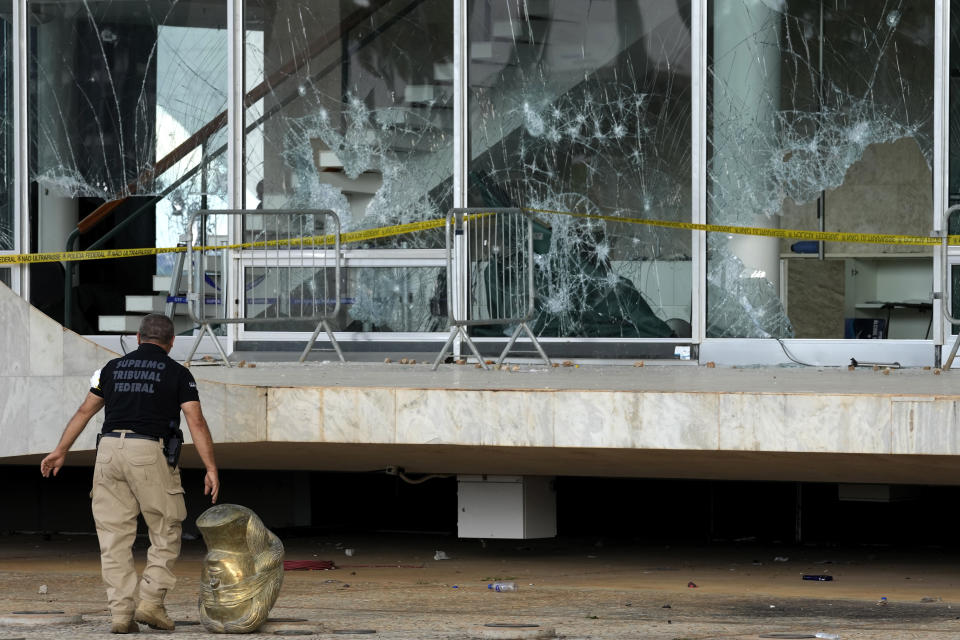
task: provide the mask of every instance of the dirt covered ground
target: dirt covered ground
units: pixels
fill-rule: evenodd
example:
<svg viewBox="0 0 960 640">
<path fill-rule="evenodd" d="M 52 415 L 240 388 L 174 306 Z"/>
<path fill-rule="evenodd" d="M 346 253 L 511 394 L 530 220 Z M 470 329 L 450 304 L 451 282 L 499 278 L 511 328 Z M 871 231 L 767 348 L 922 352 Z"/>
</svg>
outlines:
<svg viewBox="0 0 960 640">
<path fill-rule="evenodd" d="M 960 555 L 948 549 L 845 548 L 762 546 L 751 543 L 706 547 L 647 546 L 608 540 L 477 541 L 438 536 L 393 533 L 284 538 L 287 560 L 331 560 L 338 568 L 326 571 L 287 571 L 279 600 L 261 634 L 298 634 L 332 638 L 346 635 L 399 640 L 489 638 L 643 638 L 670 640 L 719 638 L 814 637 L 818 633 L 853 639 L 960 639 Z M 98 546 L 94 536 L 57 534 L 52 536 L 0 535 L 0 640 L 98 637 L 108 633 L 109 621 L 99 570 Z M 201 540 L 185 541 L 177 588 L 168 597 L 168 607 L 178 623 L 177 635 L 210 636 L 196 623 L 199 568 L 205 551 Z M 81 624 L 25 626 L 17 623 L 17 611 L 60 611 L 83 615 Z M 496 579 L 516 581 L 519 591 L 497 594 L 486 587 Z M 135 554 L 141 563 L 148 541 L 138 537 Z M 831 575 L 832 581 L 803 581 L 804 575 Z"/>
</svg>

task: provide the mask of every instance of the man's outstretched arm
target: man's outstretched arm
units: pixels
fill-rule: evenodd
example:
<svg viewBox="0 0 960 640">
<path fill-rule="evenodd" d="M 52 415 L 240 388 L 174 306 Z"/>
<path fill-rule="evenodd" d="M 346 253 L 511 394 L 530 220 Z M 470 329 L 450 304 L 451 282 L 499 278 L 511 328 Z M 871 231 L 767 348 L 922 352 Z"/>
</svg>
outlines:
<svg viewBox="0 0 960 640">
<path fill-rule="evenodd" d="M 90 420 L 104 405 L 104 399 L 88 391 L 87 396 L 67 425 L 56 448 L 41 461 L 41 472 L 44 477 L 49 477 L 51 472 L 55 477 L 64 463 L 66 454 Z"/>
<path fill-rule="evenodd" d="M 213 451 L 213 441 L 207 424 L 202 412 L 200 401 L 189 401 L 181 404 L 181 408 L 186 418 L 189 429 L 191 433 L 193 443 L 206 469 L 206 473 L 204 481 L 204 495 L 211 495 L 212 503 L 216 503 L 220 487 L 217 468 Z"/>
</svg>

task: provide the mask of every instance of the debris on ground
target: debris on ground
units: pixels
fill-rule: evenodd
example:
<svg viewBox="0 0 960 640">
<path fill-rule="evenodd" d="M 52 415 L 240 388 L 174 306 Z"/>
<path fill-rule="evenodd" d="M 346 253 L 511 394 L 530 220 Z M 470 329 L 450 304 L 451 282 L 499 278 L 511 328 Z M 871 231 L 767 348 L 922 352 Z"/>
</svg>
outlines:
<svg viewBox="0 0 960 640">
<path fill-rule="evenodd" d="M 304 570 L 329 570 L 336 569 L 334 562 L 327 560 L 311 561 L 284 560 L 283 565 L 285 571 Z"/>
</svg>

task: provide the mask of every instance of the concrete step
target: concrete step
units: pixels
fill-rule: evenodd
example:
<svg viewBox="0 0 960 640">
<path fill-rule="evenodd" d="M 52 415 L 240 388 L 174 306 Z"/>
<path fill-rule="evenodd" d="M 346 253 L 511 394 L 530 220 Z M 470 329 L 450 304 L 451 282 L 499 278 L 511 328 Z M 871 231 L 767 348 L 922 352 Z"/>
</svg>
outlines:
<svg viewBox="0 0 960 640">
<path fill-rule="evenodd" d="M 153 291 L 157 293 L 167 294 L 169 292 L 172 276 L 153 275 Z M 177 293 L 185 294 L 187 290 L 187 274 L 184 274 L 181 280 L 179 290 Z M 205 289 L 205 293 L 209 295 L 214 294 L 214 290 L 208 283 Z"/>
<path fill-rule="evenodd" d="M 143 315 L 113 315 L 103 316 L 98 317 L 98 330 L 102 332 L 113 333 L 136 333 L 138 329 Z M 189 330 L 194 326 L 189 317 L 177 315 L 174 319 L 175 332 L 178 334 Z"/>
<path fill-rule="evenodd" d="M 153 291 L 159 293 L 165 293 L 169 292 L 172 276 L 168 275 L 153 275 Z M 179 292 L 186 292 L 188 274 L 185 271 L 180 282 Z"/>
<path fill-rule="evenodd" d="M 125 295 L 125 311 L 132 313 L 140 313 L 144 314 L 155 313 L 165 313 L 167 301 L 167 293 L 156 295 Z M 176 315 L 188 315 L 185 301 L 185 294 L 181 294 L 178 298 L 184 298 L 181 302 L 179 299 L 176 308 Z M 215 307 L 208 299 L 207 309 L 212 312 Z M 208 293 L 208 297 L 213 298 Z"/>
</svg>

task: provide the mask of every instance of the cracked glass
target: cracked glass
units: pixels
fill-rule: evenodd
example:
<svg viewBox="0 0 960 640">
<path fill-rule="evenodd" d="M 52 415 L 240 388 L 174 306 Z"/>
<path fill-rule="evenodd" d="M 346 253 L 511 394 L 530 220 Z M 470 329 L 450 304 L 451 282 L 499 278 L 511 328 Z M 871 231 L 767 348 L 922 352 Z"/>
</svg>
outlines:
<svg viewBox="0 0 960 640">
<path fill-rule="evenodd" d="M 507 1 L 469 1 L 469 202 L 471 207 L 523 207 L 534 217 L 535 302 L 530 327 L 539 337 L 662 338 L 689 337 L 691 310 L 691 232 L 617 221 L 624 218 L 649 218 L 683 222 L 691 221 L 690 3 L 679 1 L 585 3 L 572 0 Z M 504 311 L 490 302 L 502 298 L 507 281 L 518 274 L 497 257 L 479 252 L 470 261 L 470 305 L 474 317 L 501 317 Z M 502 336 L 511 332 L 510 325 L 475 330 L 480 335 Z M 555 212 L 607 215 L 609 220 L 586 219 Z"/>
<path fill-rule="evenodd" d="M 78 249 L 103 240 L 102 248 L 176 246 L 189 214 L 203 207 L 224 207 L 226 190 L 226 3 L 191 0 L 161 0 L 88 2 L 28 1 L 29 23 L 29 178 L 39 251 L 61 251 L 79 222 L 103 215 L 98 223 L 84 226 L 78 240 Z M 152 291 L 154 274 L 170 274 L 175 259 L 170 255 L 83 262 L 75 266 L 72 328 L 88 334 L 106 326 L 115 331 L 130 331 L 126 325 L 105 325 L 101 316 L 127 313 L 124 294 L 146 294 Z M 54 267 L 30 272 L 40 290 L 63 291 L 63 280 Z M 185 318 L 178 317 L 178 329 L 189 328 Z"/>
<path fill-rule="evenodd" d="M 245 103 L 244 192 L 246 209 L 327 209 L 337 214 L 344 233 L 444 218 L 452 204 L 453 90 L 452 86 L 453 24 L 451 3 L 437 0 L 247 0 L 245 34 Z M 446 326 L 445 313 L 436 302 L 443 285 L 440 267 L 416 263 L 418 249 L 443 249 L 443 229 L 382 236 L 344 245 L 350 255 L 341 282 L 341 312 L 332 324 L 335 331 L 377 332 L 417 332 L 443 330 Z M 285 283 L 276 294 L 281 299 L 320 295 L 322 277 L 305 273 L 262 274 Z M 353 260 L 362 251 L 403 249 L 407 264 L 362 265 Z M 254 241 L 268 237 L 255 215 L 244 223 L 245 238 Z M 289 329 L 305 328 L 294 322 Z"/>
<path fill-rule="evenodd" d="M 932 202 L 934 2 L 736 0 L 709 3 L 710 32 L 708 75 L 708 222 L 770 228 L 927 235 L 931 225 Z M 932 264 L 930 248 L 838 243 L 819 244 L 757 237 L 708 234 L 707 337 L 772 338 L 930 338 Z"/>
</svg>

